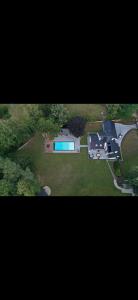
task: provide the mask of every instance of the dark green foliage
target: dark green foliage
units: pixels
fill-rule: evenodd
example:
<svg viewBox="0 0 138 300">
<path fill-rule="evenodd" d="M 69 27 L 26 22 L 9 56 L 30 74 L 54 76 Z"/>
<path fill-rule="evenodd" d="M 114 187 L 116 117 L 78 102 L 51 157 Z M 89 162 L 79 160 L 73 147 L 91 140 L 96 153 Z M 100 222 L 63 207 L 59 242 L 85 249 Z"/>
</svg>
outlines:
<svg viewBox="0 0 138 300">
<path fill-rule="evenodd" d="M 85 119 L 82 117 L 76 116 L 78 117 L 75 117 L 68 122 L 67 126 L 71 133 L 76 137 L 78 137 L 83 136 L 85 128 L 86 123 L 86 119 Z"/>
<path fill-rule="evenodd" d="M 14 149 L 16 144 L 17 144 L 17 136 L 16 132 L 17 130 L 17 126 L 14 121 L 8 120 L 6 121 L 4 121 L 0 122 L 0 153 L 3 154 L 7 153 L 13 149 Z"/>
<path fill-rule="evenodd" d="M 3 105 L 2 107 L 0 104 L 0 119 L 6 119 L 10 118 L 10 114 L 8 108 L 8 107 Z"/>
<path fill-rule="evenodd" d="M 19 178 L 21 175 L 21 167 L 17 164 L 14 162 L 13 162 L 7 158 L 6 160 L 5 158 L 3 170 L 4 179 L 14 182 L 16 182 Z"/>
<path fill-rule="evenodd" d="M 123 116 L 125 114 L 126 114 L 127 111 L 129 107 L 128 107 L 126 103 L 126 105 L 124 104 L 108 104 L 107 107 L 108 116 L 111 118 L 119 118 Z"/>
<path fill-rule="evenodd" d="M 39 108 L 45 118 L 48 118 L 49 117 L 51 112 L 51 108 L 52 104 L 41 104 L 40 103 Z"/>
<path fill-rule="evenodd" d="M 3 155 L 16 150 L 22 145 L 29 140 L 34 133 L 34 129 L 30 121 L 26 121 L 26 123 L 18 123 L 18 125 L 15 121 L 9 120 L 5 121 L 0 122 L 0 153 Z"/>
<path fill-rule="evenodd" d="M 13 192 L 14 188 L 10 182 L 5 179 L 1 179 L 3 180 L 0 180 L 0 196 L 11 196 Z"/>
<path fill-rule="evenodd" d="M 106 105 L 107 109 L 108 117 L 112 119 L 117 118 L 132 118 L 132 114 L 136 111 L 137 108 L 138 110 L 138 105 L 136 104 L 108 104 Z"/>
<path fill-rule="evenodd" d="M 3 159 L 5 158 L 0 157 L 0 176 L 1 174 L 0 181 L 0 196 L 4 196 L 13 195 L 13 196 L 18 195 L 32 196 L 37 194 L 36 193 L 40 190 L 40 186 L 31 170 L 27 167 L 24 169 L 18 164 L 16 164 L 13 160 L 12 162 L 9 158 Z M 24 187 L 24 191 L 23 193 L 23 189 Z"/>
<path fill-rule="evenodd" d="M 58 124 L 54 123 L 55 122 L 51 119 L 46 119 L 43 117 L 44 118 L 40 118 L 37 124 L 37 130 L 42 133 L 46 133 L 51 136 L 55 136 L 59 133 L 61 128 L 60 127 Z"/>
<path fill-rule="evenodd" d="M 26 154 L 26 157 L 17 155 L 14 155 L 13 159 L 18 165 L 19 163 L 22 169 L 26 169 L 28 166 L 32 171 L 33 167 L 33 164 L 32 159 L 29 155 L 27 156 Z"/>
<path fill-rule="evenodd" d="M 138 187 L 138 166 L 134 166 L 136 167 L 131 168 L 129 172 L 128 173 L 127 178 L 129 182 L 132 186 Z"/>
<path fill-rule="evenodd" d="M 46 119 L 52 119 L 54 123 L 59 125 L 59 126 L 63 127 L 63 125 L 67 122 L 69 117 L 69 113 L 66 107 L 62 104 L 42 104 L 40 105 L 39 106 L 40 110 L 42 111 L 43 115 Z"/>
<path fill-rule="evenodd" d="M 18 182 L 17 187 L 17 195 L 26 196 L 33 196 L 37 194 L 40 190 L 40 189 L 39 185 L 35 182 L 30 180 L 22 179 L 21 178 Z"/>
</svg>

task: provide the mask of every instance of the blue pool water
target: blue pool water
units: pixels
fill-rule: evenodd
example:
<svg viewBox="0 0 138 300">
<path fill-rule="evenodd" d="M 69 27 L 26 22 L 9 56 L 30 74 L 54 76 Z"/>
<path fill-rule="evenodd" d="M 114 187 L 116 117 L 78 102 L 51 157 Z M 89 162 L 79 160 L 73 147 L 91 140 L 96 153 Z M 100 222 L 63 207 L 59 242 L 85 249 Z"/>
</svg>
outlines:
<svg viewBox="0 0 138 300">
<path fill-rule="evenodd" d="M 54 142 L 54 150 L 57 151 L 74 151 L 75 149 L 74 142 L 58 141 L 60 142 Z"/>
</svg>

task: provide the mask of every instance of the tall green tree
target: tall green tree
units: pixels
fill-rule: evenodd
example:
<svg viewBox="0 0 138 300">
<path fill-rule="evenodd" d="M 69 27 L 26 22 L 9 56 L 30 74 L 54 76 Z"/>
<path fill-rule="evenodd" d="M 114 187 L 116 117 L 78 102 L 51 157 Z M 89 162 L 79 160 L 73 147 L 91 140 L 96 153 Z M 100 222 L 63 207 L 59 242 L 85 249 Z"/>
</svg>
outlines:
<svg viewBox="0 0 138 300">
<path fill-rule="evenodd" d="M 1 179 L 3 180 L 0 180 L 0 196 L 8 196 L 13 195 L 13 190 L 14 188 L 10 182 L 5 179 Z"/>
<path fill-rule="evenodd" d="M 37 184 L 29 180 L 21 179 L 18 181 L 17 188 L 17 195 L 28 196 L 34 196 L 38 193 L 40 189 L 38 185 L 35 185 Z"/>
<path fill-rule="evenodd" d="M 67 108 L 63 105 L 65 104 L 53 104 L 51 107 L 51 118 L 53 118 L 55 122 L 56 123 L 60 125 L 61 127 L 66 124 L 69 118 L 69 114 Z"/>
<path fill-rule="evenodd" d="M 35 176 L 32 172 L 28 167 L 24 170 L 23 170 L 19 164 L 17 164 L 9 159 L 10 158 L 6 158 L 0 157 L 0 196 L 17 195 L 22 193 L 18 192 L 20 191 L 21 184 L 18 185 L 19 182 L 24 183 L 24 184 L 26 187 L 25 193 L 23 193 L 27 196 L 34 195 L 40 190 L 40 186 Z M 19 187 L 19 191 L 18 189 Z M 28 195 L 27 193 L 28 191 Z"/>
<path fill-rule="evenodd" d="M 54 123 L 55 122 L 51 119 L 47 119 L 47 120 L 44 118 L 40 118 L 37 125 L 39 127 L 37 127 L 39 132 L 42 132 L 40 133 L 47 135 L 45 136 L 50 135 L 48 136 L 53 137 L 55 136 L 59 133 L 61 128 L 58 124 Z"/>
<path fill-rule="evenodd" d="M 44 117 L 46 117 L 48 119 L 53 119 L 53 122 L 57 124 L 62 127 L 63 127 L 64 124 L 66 124 L 69 118 L 69 113 L 67 109 L 64 105 L 65 104 L 42 104 L 39 106 L 41 111 L 42 111 Z"/>
<path fill-rule="evenodd" d="M 7 153 L 13 149 L 15 148 L 17 141 L 17 127 L 16 123 L 10 120 L 5 121 L 5 120 L 1 121 L 0 122 L 0 153 L 3 154 Z"/>
<path fill-rule="evenodd" d="M 3 170 L 3 175 L 4 179 L 11 181 L 16 182 L 21 175 L 22 174 L 21 172 L 22 170 L 20 166 L 14 162 L 7 158 L 6 160 L 5 158 Z"/>
</svg>

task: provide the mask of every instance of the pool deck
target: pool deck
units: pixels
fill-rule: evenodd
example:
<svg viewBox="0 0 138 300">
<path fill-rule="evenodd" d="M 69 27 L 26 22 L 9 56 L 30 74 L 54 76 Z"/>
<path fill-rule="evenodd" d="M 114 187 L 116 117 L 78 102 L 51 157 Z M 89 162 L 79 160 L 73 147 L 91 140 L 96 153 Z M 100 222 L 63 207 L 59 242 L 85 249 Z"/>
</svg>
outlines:
<svg viewBox="0 0 138 300">
<path fill-rule="evenodd" d="M 70 134 L 65 135 L 63 134 L 60 135 L 52 140 L 47 139 L 45 143 L 45 153 L 55 153 L 60 154 L 58 153 L 67 154 L 80 153 L 80 138 L 77 138 Z M 75 150 L 73 151 L 54 151 L 53 148 L 54 148 L 53 145 L 54 142 L 60 142 L 58 141 L 74 142 L 75 148 Z"/>
</svg>

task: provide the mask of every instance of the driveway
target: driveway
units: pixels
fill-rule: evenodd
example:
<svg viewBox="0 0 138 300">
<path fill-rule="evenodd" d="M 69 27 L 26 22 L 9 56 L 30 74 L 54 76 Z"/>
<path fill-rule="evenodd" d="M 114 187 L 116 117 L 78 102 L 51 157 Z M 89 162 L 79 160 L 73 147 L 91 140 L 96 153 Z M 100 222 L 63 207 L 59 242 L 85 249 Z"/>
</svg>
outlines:
<svg viewBox="0 0 138 300">
<path fill-rule="evenodd" d="M 117 134 L 118 139 L 117 141 L 119 146 L 120 146 L 122 141 L 124 137 L 129 131 L 133 129 L 137 129 L 136 124 L 130 125 L 124 125 L 120 123 L 115 123 L 115 126 Z M 120 137 L 118 136 L 121 135 Z"/>
</svg>

